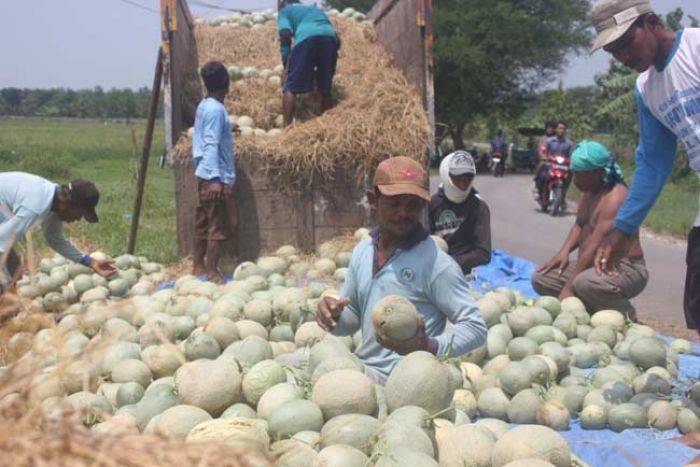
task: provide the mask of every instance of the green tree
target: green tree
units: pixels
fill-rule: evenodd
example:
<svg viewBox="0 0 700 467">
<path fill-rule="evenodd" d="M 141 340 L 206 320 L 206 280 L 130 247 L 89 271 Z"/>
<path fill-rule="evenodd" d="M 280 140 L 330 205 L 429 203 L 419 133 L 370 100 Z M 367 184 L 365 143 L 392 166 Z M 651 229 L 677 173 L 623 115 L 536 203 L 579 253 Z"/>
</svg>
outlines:
<svg viewBox="0 0 700 467">
<path fill-rule="evenodd" d="M 493 0 L 486 2 L 479 0 L 435 0 L 435 74 L 437 119 L 450 127 L 455 146 L 462 147 L 464 126 L 480 116 L 495 114 L 510 116 L 519 114 L 524 108 L 525 96 L 548 84 L 565 63 L 568 54 L 583 50 L 590 44 L 591 34 L 587 18 L 590 5 L 588 0 Z"/>
<path fill-rule="evenodd" d="M 373 7 L 377 0 L 325 0 L 325 4 L 330 7 L 335 8 L 341 11 L 346 8 L 351 7 L 358 11 L 366 13 Z"/>
</svg>

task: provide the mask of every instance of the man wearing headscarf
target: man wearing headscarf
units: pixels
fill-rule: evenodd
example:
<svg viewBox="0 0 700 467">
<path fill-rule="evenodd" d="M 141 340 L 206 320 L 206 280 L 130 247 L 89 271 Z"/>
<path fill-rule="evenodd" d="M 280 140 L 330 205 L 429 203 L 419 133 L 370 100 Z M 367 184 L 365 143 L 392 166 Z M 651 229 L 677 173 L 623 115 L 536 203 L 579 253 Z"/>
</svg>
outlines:
<svg viewBox="0 0 700 467">
<path fill-rule="evenodd" d="M 648 282 L 648 275 L 641 246 L 637 235 L 627 255 L 619 264 L 619 275 L 599 275 L 593 267 L 597 249 L 614 227 L 616 216 L 627 196 L 628 190 L 619 167 L 605 146 L 594 141 L 582 141 L 572 156 L 572 168 L 576 185 L 582 193 L 575 223 L 562 246 L 552 259 L 539 267 L 532 277 L 533 288 L 541 295 L 557 296 L 562 299 L 575 295 L 582 300 L 590 313 L 604 309 L 614 309 L 626 314 L 631 320 L 636 320 L 636 313 L 630 299 L 642 292 Z M 568 257 L 575 249 L 579 250 L 577 261 L 570 263 Z"/>
<path fill-rule="evenodd" d="M 490 210 L 473 186 L 476 170 L 475 164 L 471 155 L 465 151 L 459 150 L 443 159 L 440 169 L 441 185 L 438 191 L 431 199 L 429 210 L 430 229 L 433 234 L 443 238 L 448 243 L 448 253 L 460 266 L 464 274 L 469 274 L 473 268 L 489 263 L 491 259 L 491 243 Z"/>
</svg>

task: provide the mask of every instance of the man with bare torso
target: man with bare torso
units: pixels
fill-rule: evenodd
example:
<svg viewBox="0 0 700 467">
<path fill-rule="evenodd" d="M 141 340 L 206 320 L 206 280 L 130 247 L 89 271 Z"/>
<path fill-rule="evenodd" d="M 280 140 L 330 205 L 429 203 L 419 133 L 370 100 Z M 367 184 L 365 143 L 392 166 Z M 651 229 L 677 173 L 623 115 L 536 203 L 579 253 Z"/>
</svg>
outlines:
<svg viewBox="0 0 700 467">
<path fill-rule="evenodd" d="M 542 295 L 557 296 L 561 299 L 575 295 L 582 300 L 590 313 L 604 309 L 615 309 L 625 314 L 632 320 L 636 320 L 636 313 L 630 299 L 639 294 L 647 284 L 648 276 L 638 235 L 626 255 L 620 262 L 618 273 L 614 275 L 599 275 L 593 267 L 597 250 L 607 235 L 612 231 L 618 211 L 627 197 L 628 188 L 624 182 L 619 167 L 604 146 L 595 142 L 583 141 L 572 155 L 572 167 L 576 185 L 582 193 L 576 220 L 563 245 L 550 261 L 540 266 L 532 278 L 533 288 Z M 579 249 L 578 259 L 574 263 L 569 262 L 570 252 Z"/>
</svg>

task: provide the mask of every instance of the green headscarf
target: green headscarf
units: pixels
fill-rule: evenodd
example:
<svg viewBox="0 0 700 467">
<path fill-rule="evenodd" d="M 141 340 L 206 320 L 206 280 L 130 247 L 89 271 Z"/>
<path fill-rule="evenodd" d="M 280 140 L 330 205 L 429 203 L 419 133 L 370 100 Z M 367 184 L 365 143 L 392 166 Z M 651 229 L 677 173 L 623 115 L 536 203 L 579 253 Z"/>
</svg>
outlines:
<svg viewBox="0 0 700 467">
<path fill-rule="evenodd" d="M 583 140 L 572 154 L 572 160 L 571 167 L 574 172 L 587 171 L 592 171 L 601 168 L 605 169 L 604 183 L 609 187 L 624 180 L 621 169 L 605 146 L 597 142 Z"/>
</svg>

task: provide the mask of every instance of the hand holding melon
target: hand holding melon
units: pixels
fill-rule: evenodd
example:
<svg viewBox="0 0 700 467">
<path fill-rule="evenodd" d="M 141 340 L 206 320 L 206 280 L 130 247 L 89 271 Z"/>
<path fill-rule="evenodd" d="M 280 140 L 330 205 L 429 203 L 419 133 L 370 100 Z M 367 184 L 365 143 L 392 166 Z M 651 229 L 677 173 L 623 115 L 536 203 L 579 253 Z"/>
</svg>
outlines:
<svg viewBox="0 0 700 467">
<path fill-rule="evenodd" d="M 325 297 L 319 302 L 316 317 L 316 321 L 323 330 L 330 332 L 335 328 L 344 308 L 349 304 L 350 300 L 346 298 L 337 299 L 333 297 Z"/>
<path fill-rule="evenodd" d="M 419 350 L 429 350 L 431 340 L 426 336 L 424 323 L 413 304 L 404 297 L 391 295 L 384 298 L 377 303 L 372 312 L 372 317 L 377 341 L 384 347 L 403 355 Z"/>
</svg>

